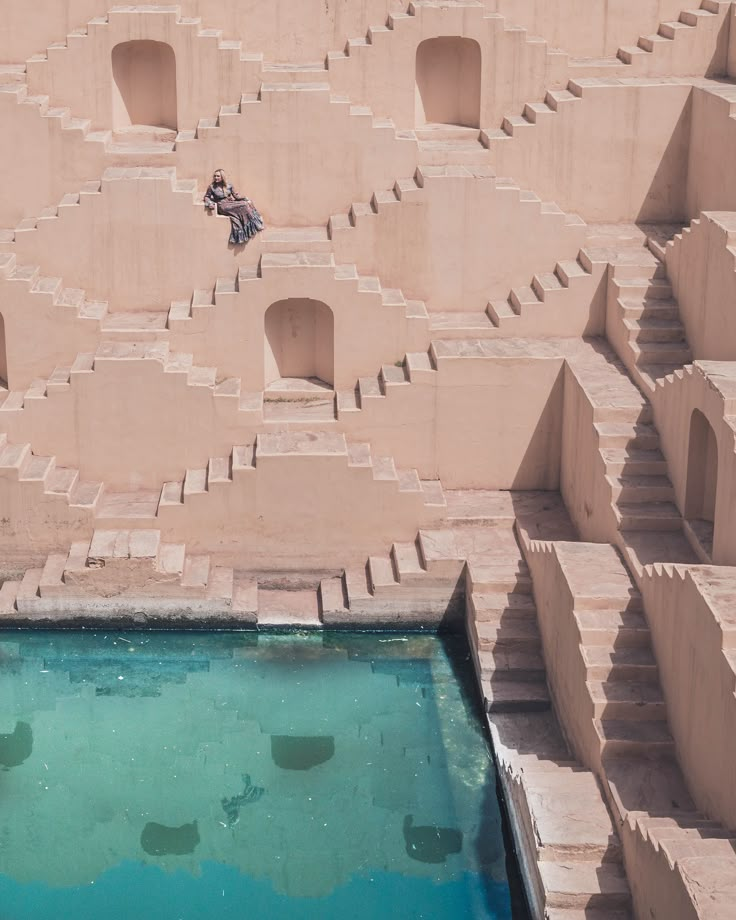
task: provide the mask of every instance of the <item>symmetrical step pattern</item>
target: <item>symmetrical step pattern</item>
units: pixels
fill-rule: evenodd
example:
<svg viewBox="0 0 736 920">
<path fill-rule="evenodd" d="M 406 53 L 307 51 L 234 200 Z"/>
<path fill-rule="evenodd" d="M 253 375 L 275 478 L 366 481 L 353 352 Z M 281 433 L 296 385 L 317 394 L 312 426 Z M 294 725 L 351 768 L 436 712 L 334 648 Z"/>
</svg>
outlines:
<svg viewBox="0 0 736 920">
<path fill-rule="evenodd" d="M 95 530 L 91 539 L 73 543 L 68 553 L 51 554 L 41 569 L 28 569 L 21 582 L 6 581 L 0 590 L 0 622 L 8 625 L 26 618 L 38 623 L 50 622 L 55 626 L 106 623 L 112 618 L 134 625 L 149 625 L 153 622 L 175 627 L 192 620 L 196 622 L 254 624 L 256 619 L 256 584 L 251 580 L 236 579 L 232 569 L 218 565 L 206 554 L 187 554 L 184 544 L 163 542 L 158 530 Z"/>
</svg>

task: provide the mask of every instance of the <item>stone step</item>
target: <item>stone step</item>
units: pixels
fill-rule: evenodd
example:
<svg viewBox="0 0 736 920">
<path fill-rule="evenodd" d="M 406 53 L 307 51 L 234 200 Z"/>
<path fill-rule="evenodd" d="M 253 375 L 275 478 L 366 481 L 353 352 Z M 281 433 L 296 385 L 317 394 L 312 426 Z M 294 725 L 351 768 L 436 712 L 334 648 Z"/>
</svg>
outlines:
<svg viewBox="0 0 736 920">
<path fill-rule="evenodd" d="M 545 711 L 551 708 L 551 703 L 548 688 L 545 680 L 522 680 L 506 679 L 504 680 L 482 680 L 481 686 L 484 697 L 485 710 L 489 713 L 512 713 Z"/>
<path fill-rule="evenodd" d="M 589 681 L 629 681 L 653 683 L 658 682 L 658 669 L 650 647 L 632 647 L 610 648 L 599 646 L 582 646 L 581 651 Z"/>
<path fill-rule="evenodd" d="M 327 614 L 333 613 L 344 614 L 348 612 L 348 608 L 345 595 L 344 582 L 342 578 L 331 578 L 329 579 L 324 579 L 320 582 L 318 599 L 319 597 L 320 612 L 323 618 Z"/>
<path fill-rule="evenodd" d="M 536 617 L 536 607 L 532 596 L 513 593 L 495 592 L 489 593 L 473 591 L 471 598 L 472 608 L 477 621 L 483 621 L 494 622 L 501 616 L 509 615 L 513 616 Z"/>
<path fill-rule="evenodd" d="M 370 556 L 368 560 L 367 575 L 369 588 L 374 595 L 379 593 L 383 595 L 390 594 L 395 590 L 400 590 L 401 586 L 397 580 L 391 558 L 389 557 L 377 556 Z"/>
<path fill-rule="evenodd" d="M 684 328 L 678 319 L 657 318 L 642 315 L 639 319 L 624 318 L 624 324 L 628 331 L 631 338 L 637 342 L 642 349 L 651 345 L 660 344 L 672 344 L 676 343 L 682 347 L 687 347 Z"/>
<path fill-rule="evenodd" d="M 659 365 L 664 364 L 678 366 L 683 366 L 692 362 L 692 352 L 686 343 L 646 341 L 638 341 L 631 345 L 635 352 L 637 365 Z"/>
<path fill-rule="evenodd" d="M 617 503 L 636 504 L 666 502 L 673 503 L 675 497 L 672 485 L 668 477 L 661 475 L 635 475 L 628 473 L 617 478 L 609 476 L 606 477 L 611 487 L 612 496 Z"/>
<path fill-rule="evenodd" d="M 399 582 L 403 585 L 409 585 L 426 581 L 427 573 L 421 562 L 416 541 L 404 543 L 394 543 L 391 550 L 391 556 L 393 564 L 393 568 Z"/>
<path fill-rule="evenodd" d="M 634 422 L 599 422 L 594 425 L 599 436 L 600 449 L 658 450 L 660 445 L 659 436 L 654 426 L 646 423 Z"/>
<path fill-rule="evenodd" d="M 622 298 L 633 305 L 638 302 L 659 300 L 666 301 L 670 304 L 675 303 L 671 285 L 668 281 L 660 278 L 650 278 L 642 277 L 626 278 L 616 277 L 614 283 L 620 292 Z"/>
<path fill-rule="evenodd" d="M 606 917 L 610 916 L 610 911 L 624 911 L 629 909 L 631 897 L 625 873 L 621 864 L 617 862 L 583 861 L 572 860 L 567 862 L 549 861 L 539 861 L 538 870 L 546 895 L 546 911 L 557 909 L 585 910 L 584 916 L 588 918 L 590 910 L 606 911 Z"/>
<path fill-rule="evenodd" d="M 543 681 L 547 678 L 544 661 L 540 652 L 518 651 L 496 649 L 489 652 L 481 649 L 478 654 L 481 680 L 495 679 L 510 679 L 520 681 Z"/>
<path fill-rule="evenodd" d="M 602 719 L 643 721 L 647 720 L 662 721 L 666 720 L 666 706 L 658 683 L 641 683 L 630 681 L 615 680 L 610 682 L 588 681 L 586 685 L 593 704 L 595 719 Z"/>
<path fill-rule="evenodd" d="M 636 647 L 650 647 L 651 635 L 645 616 L 639 612 L 592 610 L 590 611 L 576 611 L 575 615 L 580 632 L 582 644 L 587 647 L 600 646 L 611 648 Z"/>
<path fill-rule="evenodd" d="M 633 920 L 633 914 L 628 910 L 620 910 L 580 908 L 552 908 L 545 911 L 545 920 Z"/>
<path fill-rule="evenodd" d="M 646 297 L 638 298 L 627 296 L 618 299 L 623 310 L 626 320 L 634 320 L 641 319 L 663 321 L 679 321 L 680 317 L 679 304 L 672 299 Z"/>
<path fill-rule="evenodd" d="M 13 614 L 16 613 L 16 600 L 18 592 L 20 586 L 20 582 L 14 581 L 5 581 L 0 589 L 0 621 L 3 615 Z"/>
<path fill-rule="evenodd" d="M 680 514 L 676 506 L 670 502 L 640 503 L 617 502 L 614 507 L 620 530 L 667 531 L 679 531 L 683 528 Z"/>
<path fill-rule="evenodd" d="M 621 448 L 604 448 L 600 451 L 603 458 L 609 475 L 625 474 L 627 476 L 666 476 L 668 468 L 666 461 L 660 450 L 644 450 Z"/>
<path fill-rule="evenodd" d="M 654 757 L 674 753 L 674 743 L 665 721 L 648 721 L 595 719 L 593 723 L 600 743 L 602 756 L 624 757 L 633 755 Z"/>
<path fill-rule="evenodd" d="M 473 624 L 472 629 L 477 638 L 479 649 L 483 651 L 513 651 L 539 653 L 541 646 L 541 638 L 536 620 L 532 618 L 516 619 L 509 621 L 498 622 L 478 621 Z"/>
</svg>

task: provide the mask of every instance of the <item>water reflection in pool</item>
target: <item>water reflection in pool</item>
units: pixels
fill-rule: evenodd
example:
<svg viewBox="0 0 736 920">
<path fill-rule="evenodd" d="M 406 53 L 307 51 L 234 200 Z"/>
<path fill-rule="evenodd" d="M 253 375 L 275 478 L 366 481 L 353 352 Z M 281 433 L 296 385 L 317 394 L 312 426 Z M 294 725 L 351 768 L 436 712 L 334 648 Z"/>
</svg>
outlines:
<svg viewBox="0 0 736 920">
<path fill-rule="evenodd" d="M 464 650 L 432 637 L 334 634 L 257 637 L 253 634 L 96 634 L 4 633 L 0 639 L 0 771 L 3 820 L 0 829 L 0 905 L 12 920 L 36 918 L 193 920 L 200 917 L 337 918 L 349 911 L 353 918 L 510 918 L 511 912 L 503 836 L 493 768 L 474 705 L 457 670 Z"/>
</svg>

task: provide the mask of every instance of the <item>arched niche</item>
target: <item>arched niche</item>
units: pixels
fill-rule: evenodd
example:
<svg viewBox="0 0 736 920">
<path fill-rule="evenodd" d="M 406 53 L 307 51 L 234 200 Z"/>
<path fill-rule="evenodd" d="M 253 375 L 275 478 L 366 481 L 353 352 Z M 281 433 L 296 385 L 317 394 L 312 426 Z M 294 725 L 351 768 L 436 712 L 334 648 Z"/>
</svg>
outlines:
<svg viewBox="0 0 736 920">
<path fill-rule="evenodd" d="M 323 302 L 305 298 L 291 298 L 273 303 L 265 314 L 265 388 L 281 380 L 298 379 L 316 379 L 331 386 L 334 382 L 334 320 L 332 310 Z"/>
<path fill-rule="evenodd" d="M 718 448 L 715 432 L 704 414 L 696 409 L 692 414 L 690 428 L 686 487 L 685 516 L 692 532 L 710 557 L 712 551 L 718 476 Z"/>
<path fill-rule="evenodd" d="M 2 314 L 0 314 L 0 386 L 8 388 L 7 344 L 6 340 L 5 323 Z"/>
<path fill-rule="evenodd" d="M 418 126 L 429 124 L 447 124 L 478 128 L 480 123 L 481 59 L 480 46 L 476 41 L 458 36 L 443 36 L 423 41 L 417 48 L 416 63 L 416 121 Z"/>
<path fill-rule="evenodd" d="M 173 48 L 165 43 L 148 40 L 136 40 L 118 44 L 112 52 L 113 92 L 113 131 L 125 133 L 135 133 L 135 129 L 143 129 L 149 133 L 164 132 L 176 132 L 178 125 L 177 108 L 176 60 Z"/>
</svg>

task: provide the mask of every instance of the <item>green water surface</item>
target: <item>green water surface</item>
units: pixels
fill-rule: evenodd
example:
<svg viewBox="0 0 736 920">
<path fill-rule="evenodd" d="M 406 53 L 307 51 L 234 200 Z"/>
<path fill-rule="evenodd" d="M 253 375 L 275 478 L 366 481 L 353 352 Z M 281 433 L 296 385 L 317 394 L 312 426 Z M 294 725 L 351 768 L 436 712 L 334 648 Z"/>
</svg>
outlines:
<svg viewBox="0 0 736 920">
<path fill-rule="evenodd" d="M 426 637 L 321 633 L 264 636 L 251 633 L 5 633 L 0 635 L 0 920 L 191 920 L 213 918 L 314 920 L 509 918 L 513 916 L 495 772 L 476 706 L 467 651 L 462 641 Z"/>
</svg>

